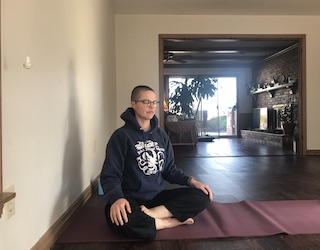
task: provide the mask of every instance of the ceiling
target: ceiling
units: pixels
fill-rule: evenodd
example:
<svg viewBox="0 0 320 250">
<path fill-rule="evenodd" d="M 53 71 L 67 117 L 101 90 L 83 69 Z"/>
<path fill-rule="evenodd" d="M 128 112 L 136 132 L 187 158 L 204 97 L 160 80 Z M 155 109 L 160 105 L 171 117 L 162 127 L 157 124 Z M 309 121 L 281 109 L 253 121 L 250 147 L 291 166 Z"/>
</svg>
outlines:
<svg viewBox="0 0 320 250">
<path fill-rule="evenodd" d="M 273 39 L 215 39 L 175 38 L 164 41 L 164 68 L 191 67 L 204 67 L 219 66 L 223 67 L 234 66 L 246 67 L 297 43 L 297 40 L 279 38 Z M 303 15 L 307 16 L 320 15 L 320 0 L 225 0 L 129 0 L 115 0 L 115 10 L 116 14 L 148 15 Z"/>
<path fill-rule="evenodd" d="M 140 14 L 163 15 L 320 15 L 320 0 L 128 0 L 115 0 L 115 10 L 116 14 Z"/>
<path fill-rule="evenodd" d="M 164 40 L 164 53 L 163 58 L 164 68 L 198 68 L 221 67 L 251 67 L 255 64 L 274 55 L 294 47 L 298 46 L 298 41 L 294 39 L 276 38 L 263 38 L 265 39 L 257 38 L 169 38 Z"/>
</svg>

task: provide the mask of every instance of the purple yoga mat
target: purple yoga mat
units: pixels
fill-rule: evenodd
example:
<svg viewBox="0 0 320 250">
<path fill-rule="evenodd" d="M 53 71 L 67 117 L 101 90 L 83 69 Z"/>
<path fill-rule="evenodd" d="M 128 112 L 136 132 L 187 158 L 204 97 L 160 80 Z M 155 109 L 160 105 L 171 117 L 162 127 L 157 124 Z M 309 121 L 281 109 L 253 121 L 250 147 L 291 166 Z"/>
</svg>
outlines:
<svg viewBox="0 0 320 250">
<path fill-rule="evenodd" d="M 207 208 L 195 218 L 195 223 L 192 225 L 185 225 L 174 228 L 161 230 L 157 232 L 156 240 L 204 239 L 212 238 L 268 236 L 282 233 L 291 234 L 316 234 L 320 233 L 320 200 L 287 200 L 285 201 L 267 201 L 251 202 L 245 201 L 234 203 L 221 203 L 211 202 Z M 59 238 L 56 243 L 76 243 L 109 242 L 130 241 L 135 240 L 118 236 L 111 232 L 106 223 L 104 215 L 104 209 L 101 205 L 97 207 L 83 206 Z"/>
</svg>

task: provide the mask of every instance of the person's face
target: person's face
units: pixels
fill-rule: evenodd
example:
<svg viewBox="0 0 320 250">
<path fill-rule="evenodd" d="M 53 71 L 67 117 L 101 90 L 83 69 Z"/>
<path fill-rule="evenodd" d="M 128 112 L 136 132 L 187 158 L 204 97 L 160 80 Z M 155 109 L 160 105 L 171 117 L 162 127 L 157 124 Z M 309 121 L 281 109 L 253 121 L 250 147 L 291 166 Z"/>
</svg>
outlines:
<svg viewBox="0 0 320 250">
<path fill-rule="evenodd" d="M 135 111 L 136 118 L 139 122 L 139 120 L 143 121 L 148 120 L 150 121 L 153 117 L 155 113 L 156 107 L 157 106 L 152 104 L 150 105 L 146 104 L 146 103 L 151 102 L 157 102 L 156 95 L 153 91 L 146 90 L 148 91 L 141 91 L 139 97 L 139 99 L 134 101 L 131 101 L 131 105 L 132 107 Z M 145 102 L 144 104 L 143 101 Z"/>
</svg>

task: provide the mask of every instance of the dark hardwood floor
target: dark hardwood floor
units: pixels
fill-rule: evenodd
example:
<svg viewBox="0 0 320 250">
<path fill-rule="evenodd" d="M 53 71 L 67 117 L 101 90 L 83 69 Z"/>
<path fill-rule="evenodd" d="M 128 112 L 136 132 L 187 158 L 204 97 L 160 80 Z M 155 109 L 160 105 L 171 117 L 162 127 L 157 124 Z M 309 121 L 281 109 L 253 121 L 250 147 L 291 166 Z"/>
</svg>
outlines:
<svg viewBox="0 0 320 250">
<path fill-rule="evenodd" d="M 256 143 L 242 139 L 219 139 L 212 142 L 201 142 L 195 147 L 185 147 L 175 148 L 176 158 L 176 164 L 186 172 L 209 185 L 215 194 L 214 201 L 224 203 L 245 200 L 253 201 L 274 200 L 320 199 L 320 156 L 296 156 L 290 149 Z M 154 249 L 205 249 L 303 249 L 320 249 L 320 234 L 310 235 L 288 235 L 282 234 L 267 237 L 233 238 L 202 240 L 157 241 L 150 243 L 135 242 L 117 243 L 68 244 L 55 244 L 52 249 Z M 85 205 L 94 205 L 103 201 L 101 196 L 95 195 Z"/>
<path fill-rule="evenodd" d="M 271 144 L 263 143 L 258 143 L 254 141 L 249 139 L 237 138 L 224 138 L 220 139 L 215 139 L 211 142 L 198 142 L 196 147 L 188 146 L 175 146 L 175 157 L 206 157 L 229 156 L 254 156 L 271 155 L 269 156 L 278 155 L 295 155 L 291 148 L 287 147 L 275 146 Z"/>
</svg>

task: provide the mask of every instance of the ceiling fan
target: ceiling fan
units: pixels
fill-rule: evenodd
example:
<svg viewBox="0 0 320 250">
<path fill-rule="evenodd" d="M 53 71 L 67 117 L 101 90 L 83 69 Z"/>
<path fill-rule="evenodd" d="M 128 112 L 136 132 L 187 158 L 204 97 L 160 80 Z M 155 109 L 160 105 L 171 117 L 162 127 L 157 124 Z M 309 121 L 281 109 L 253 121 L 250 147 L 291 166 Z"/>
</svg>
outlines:
<svg viewBox="0 0 320 250">
<path fill-rule="evenodd" d="M 189 59 L 193 56 L 189 55 L 187 55 L 177 56 L 173 53 L 168 50 L 165 50 L 164 53 L 163 61 L 165 62 L 174 61 L 180 63 L 187 63 L 187 59 Z"/>
</svg>

